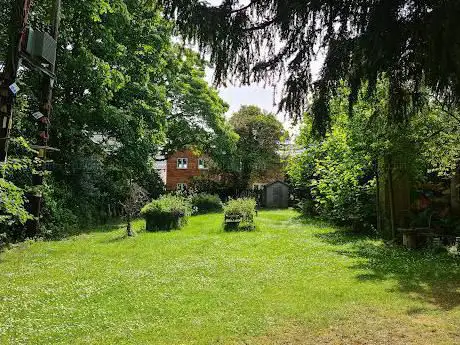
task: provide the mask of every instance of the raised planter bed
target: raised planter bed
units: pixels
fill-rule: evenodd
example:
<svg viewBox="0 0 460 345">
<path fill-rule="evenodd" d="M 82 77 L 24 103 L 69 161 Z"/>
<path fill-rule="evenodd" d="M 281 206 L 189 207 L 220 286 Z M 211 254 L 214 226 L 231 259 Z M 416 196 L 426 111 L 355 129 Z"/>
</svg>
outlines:
<svg viewBox="0 0 460 345">
<path fill-rule="evenodd" d="M 239 225 L 243 220 L 243 218 L 239 215 L 225 215 L 225 224 L 226 228 L 230 228 L 235 229 L 239 227 Z"/>
</svg>

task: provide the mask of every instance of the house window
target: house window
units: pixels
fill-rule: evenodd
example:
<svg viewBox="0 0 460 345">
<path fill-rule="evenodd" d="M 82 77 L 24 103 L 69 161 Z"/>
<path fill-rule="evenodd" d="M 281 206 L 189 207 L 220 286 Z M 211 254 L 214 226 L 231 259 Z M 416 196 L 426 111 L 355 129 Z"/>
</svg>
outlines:
<svg viewBox="0 0 460 345">
<path fill-rule="evenodd" d="M 177 161 L 177 169 L 187 169 L 188 167 L 188 159 L 186 158 L 178 158 Z"/>
<path fill-rule="evenodd" d="M 198 166 L 200 170 L 202 170 L 207 169 L 207 165 L 205 159 L 201 158 L 199 159 L 198 160 Z"/>
<path fill-rule="evenodd" d="M 177 186 L 177 190 L 180 191 L 186 191 L 187 189 L 188 188 L 186 183 L 178 183 Z"/>
</svg>

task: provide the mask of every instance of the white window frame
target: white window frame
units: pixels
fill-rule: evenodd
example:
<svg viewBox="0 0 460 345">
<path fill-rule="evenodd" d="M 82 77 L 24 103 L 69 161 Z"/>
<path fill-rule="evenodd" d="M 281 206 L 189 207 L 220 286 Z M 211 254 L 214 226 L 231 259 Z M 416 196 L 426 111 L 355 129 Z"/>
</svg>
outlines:
<svg viewBox="0 0 460 345">
<path fill-rule="evenodd" d="M 199 170 L 208 170 L 208 167 L 206 165 L 206 159 L 204 158 L 199 158 L 198 161 L 198 166 Z M 201 163 L 202 161 L 202 165 Z"/>
<path fill-rule="evenodd" d="M 177 169 L 185 170 L 188 169 L 188 158 L 178 158 L 176 162 L 176 165 Z"/>
<path fill-rule="evenodd" d="M 186 191 L 188 189 L 188 185 L 185 183 L 178 183 L 176 186 L 176 190 L 181 191 Z"/>
</svg>

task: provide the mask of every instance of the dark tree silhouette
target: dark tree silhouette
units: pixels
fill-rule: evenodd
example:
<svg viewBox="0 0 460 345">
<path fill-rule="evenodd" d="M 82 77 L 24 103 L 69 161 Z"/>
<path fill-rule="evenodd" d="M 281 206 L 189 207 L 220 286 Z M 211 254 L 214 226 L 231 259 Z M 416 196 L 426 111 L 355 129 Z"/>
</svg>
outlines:
<svg viewBox="0 0 460 345">
<path fill-rule="evenodd" d="M 425 85 L 440 95 L 456 101 L 460 94 L 460 1 L 454 0 L 253 0 L 248 4 L 239 0 L 224 0 L 221 6 L 211 6 L 202 0 L 160 0 L 168 16 L 176 21 L 178 31 L 186 38 L 198 42 L 201 50 L 210 52 L 212 63 L 216 65 L 215 80 L 218 84 L 225 83 L 229 74 L 244 84 L 263 81 L 275 83 L 285 75 L 283 98 L 279 108 L 288 112 L 296 120 L 307 110 L 309 94 L 314 94 L 313 112 L 315 128 L 323 134 L 328 126 L 328 100 L 341 80 L 347 80 L 351 88 L 350 105 L 356 100 L 358 91 L 363 82 L 368 82 L 369 91 L 373 91 L 379 76 L 384 73 L 390 80 L 391 107 L 390 115 L 394 121 L 404 121 L 421 101 L 420 91 Z M 312 82 L 311 63 L 320 50 L 326 56 L 319 80 Z"/>
</svg>

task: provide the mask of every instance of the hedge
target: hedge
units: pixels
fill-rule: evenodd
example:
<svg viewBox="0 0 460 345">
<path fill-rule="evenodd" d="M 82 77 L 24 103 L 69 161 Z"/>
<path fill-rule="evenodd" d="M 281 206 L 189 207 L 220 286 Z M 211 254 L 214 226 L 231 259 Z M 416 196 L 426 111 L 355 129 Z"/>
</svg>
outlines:
<svg viewBox="0 0 460 345">
<path fill-rule="evenodd" d="M 223 210 L 223 206 L 222 202 L 219 197 L 220 196 L 204 193 L 194 195 L 191 199 L 192 206 L 197 209 L 197 213 L 202 214 L 217 212 L 221 212 Z"/>
</svg>

